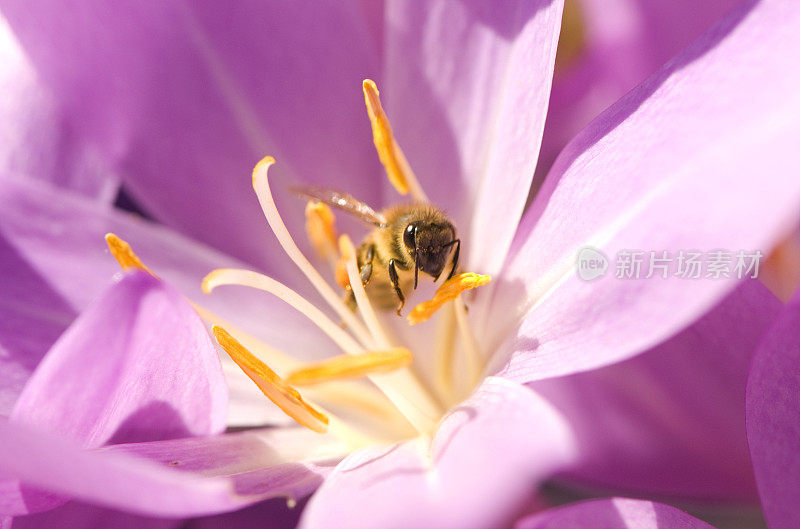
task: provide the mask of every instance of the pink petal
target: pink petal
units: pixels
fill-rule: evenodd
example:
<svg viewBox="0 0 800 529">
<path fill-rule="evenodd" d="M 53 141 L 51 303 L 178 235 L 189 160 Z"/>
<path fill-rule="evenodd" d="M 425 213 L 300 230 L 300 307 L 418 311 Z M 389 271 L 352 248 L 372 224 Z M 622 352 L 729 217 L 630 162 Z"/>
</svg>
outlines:
<svg viewBox="0 0 800 529">
<path fill-rule="evenodd" d="M 201 280 L 212 269 L 222 267 L 241 268 L 245 265 L 182 236 L 132 215 L 119 213 L 89 201 L 35 182 L 11 180 L 0 187 L 0 290 L 9 294 L 0 298 L 0 391 L 0 414 L 9 412 L 23 385 L 44 354 L 77 314 L 102 292 L 119 267 L 108 251 L 102 236 L 111 230 L 128 240 L 144 262 L 162 278 L 194 301 L 278 349 L 301 356 L 334 354 L 338 349 L 300 314 L 270 295 L 245 288 L 220 288 L 209 296 L 200 291 Z M 231 416 L 250 425 L 259 425 L 275 417 L 275 412 L 257 388 L 237 369 L 228 381 L 235 386 L 235 395 L 244 398 L 232 400 Z"/>
<path fill-rule="evenodd" d="M 8 415 L 33 370 L 50 347 L 76 316 L 76 312 L 26 260 L 6 237 L 4 233 L 0 233 L 0 288 L 4 294 L 0 298 L 0 416 Z"/>
<path fill-rule="evenodd" d="M 238 494 L 257 496 L 270 492 L 270 496 L 282 495 L 293 498 L 303 498 L 317 488 L 326 474 L 348 450 L 334 438 L 299 427 L 254 429 L 243 433 L 108 446 L 103 451 L 135 455 L 176 469 L 209 477 L 228 477 Z"/>
<path fill-rule="evenodd" d="M 16 403 L 11 416 L 13 421 L 34 426 L 93 448 L 108 443 L 139 441 L 218 433 L 224 429 L 227 409 L 227 390 L 215 348 L 203 324 L 193 310 L 180 295 L 147 274 L 140 272 L 125 277 L 111 288 L 76 320 L 49 351 L 28 382 Z M 5 483 L 4 501 L 16 513 L 25 512 L 28 506 L 36 503 L 26 491 Z"/>
<path fill-rule="evenodd" d="M 66 529 L 104 529 L 108 528 L 121 529 L 177 529 L 183 523 L 181 520 L 148 518 L 136 515 L 76 502 L 69 502 L 62 506 L 45 512 L 14 518 L 7 528 L 1 525 L 1 529 L 49 529 L 53 528 Z"/>
<path fill-rule="evenodd" d="M 583 43 L 576 55 L 565 59 L 562 53 L 557 60 L 552 91 L 537 173 L 544 177 L 562 148 L 583 128 L 602 111 L 645 79 L 740 2 L 740 0 L 706 0 L 699 2 L 692 0 L 578 0 L 572 3 L 575 10 L 568 15 L 577 12 Z M 562 40 L 571 36 L 561 35 Z"/>
<path fill-rule="evenodd" d="M 621 498 L 587 501 L 549 510 L 523 519 L 515 525 L 513 529 L 714 529 L 710 525 L 691 516 L 671 506 L 647 501 Z"/>
<path fill-rule="evenodd" d="M 308 462 L 290 462 L 282 459 L 281 450 L 285 450 L 286 436 L 263 433 L 118 445 L 102 450 L 84 450 L 67 440 L 55 438 L 22 425 L 0 421 L 0 472 L 32 486 L 68 498 L 148 516 L 167 517 L 199 516 L 230 511 L 271 497 L 290 496 L 301 498 L 313 490 L 328 472 L 328 465 Z M 0 512 L 8 513 L 10 509 L 5 494 L 0 494 Z M 298 436 L 293 436 L 298 448 L 311 447 L 311 443 Z M 42 493 L 30 489 L 26 498 L 36 501 Z M 49 496 L 49 508 L 57 504 L 58 497 Z M 317 434 L 308 433 L 315 436 L 318 446 L 327 442 Z"/>
<path fill-rule="evenodd" d="M 339 464 L 317 493 L 311 499 L 301 520 L 302 528 L 335 527 L 359 528 L 456 527 L 463 529 L 505 526 L 518 515 L 535 492 L 538 483 L 551 472 L 569 462 L 573 455 L 571 434 L 560 417 L 548 404 L 526 388 L 502 379 L 488 378 L 470 399 L 451 411 L 443 421 L 430 448 L 424 440 L 418 439 L 387 447 L 373 447 L 356 452 Z"/>
<path fill-rule="evenodd" d="M 637 357 L 615 365 L 584 373 L 532 383 L 531 387 L 554 404 L 570 423 L 578 441 L 581 460 L 563 479 L 583 487 L 700 501 L 755 502 L 757 495 L 746 441 L 744 404 L 746 379 L 752 356 L 760 340 L 783 306 L 760 282 L 752 281 L 744 284 L 693 325 L 667 341 Z"/>
<path fill-rule="evenodd" d="M 4 16 L 0 14 L 0 89 L 0 103 L 0 183 L 12 175 L 22 175 L 48 181 L 58 186 L 73 190 L 106 203 L 113 201 L 117 191 L 118 180 L 100 161 L 90 145 L 75 134 L 53 94 L 42 82 L 8 25 Z"/>
<path fill-rule="evenodd" d="M 764 515 L 771 529 L 791 529 L 800 526 L 800 511 L 797 505 L 797 493 L 800 489 L 800 393 L 797 388 L 800 380 L 800 290 L 789 303 L 762 342 L 755 355 L 747 385 L 747 429 L 749 445 Z"/>
<path fill-rule="evenodd" d="M 87 309 L 59 339 L 37 368 L 16 403 L 11 418 L 78 441 L 85 447 L 96 447 L 109 442 L 126 442 L 218 433 L 224 429 L 227 403 L 227 391 L 216 351 L 204 324 L 180 294 L 146 273 L 138 272 L 124 277 Z"/>
<path fill-rule="evenodd" d="M 454 218 L 464 240 L 466 257 L 470 268 L 483 273 L 494 273 L 502 264 L 523 209 L 538 155 L 548 100 L 563 2 L 539 0 L 521 2 L 514 9 L 444 0 L 419 5 L 394 1 L 387 4 L 386 105 L 398 141 L 432 201 L 444 207 Z"/>
<path fill-rule="evenodd" d="M 488 341 L 490 351 L 512 332 L 494 363 L 501 374 L 516 380 L 527 381 L 587 370 L 629 358 L 682 329 L 706 311 L 736 284 L 734 280 L 689 280 L 677 277 L 630 280 L 614 278 L 614 258 L 620 250 L 668 251 L 673 258 L 682 250 L 768 251 L 796 221 L 800 196 L 800 181 L 791 168 L 800 164 L 800 153 L 795 145 L 800 129 L 799 70 L 786 67 L 800 45 L 800 35 L 793 29 L 800 20 L 800 8 L 778 3 L 764 2 L 742 6 L 598 119 L 577 138 L 560 158 L 519 229 L 511 258 L 496 288 L 489 314 L 512 314 L 508 326 L 493 320 L 494 338 Z M 606 276 L 591 282 L 581 281 L 574 272 L 578 249 L 588 245 L 599 249 L 613 261 Z"/>
<path fill-rule="evenodd" d="M 361 91 L 361 79 L 379 73 L 379 63 L 364 21 L 354 3 L 347 1 L 324 5 L 274 1 L 224 5 L 212 1 L 117 5 L 96 1 L 68 7 L 59 2 L 43 2 L 34 9 L 25 1 L 3 0 L 2 10 L 41 75 L 64 105 L 72 126 L 81 137 L 93 141 L 102 156 L 123 174 L 133 196 L 157 218 L 184 233 L 249 262 L 268 268 L 279 258 L 252 191 L 250 173 L 256 162 L 268 153 L 280 160 L 273 175 L 326 183 L 358 192 L 366 200 L 375 199 L 380 181 Z M 302 218 L 302 203 L 293 199 L 291 203 Z"/>
<path fill-rule="evenodd" d="M 302 512 L 302 503 L 290 508 L 284 498 L 276 498 L 235 512 L 190 520 L 181 529 L 294 529 L 297 525 L 299 517 Z"/>
</svg>

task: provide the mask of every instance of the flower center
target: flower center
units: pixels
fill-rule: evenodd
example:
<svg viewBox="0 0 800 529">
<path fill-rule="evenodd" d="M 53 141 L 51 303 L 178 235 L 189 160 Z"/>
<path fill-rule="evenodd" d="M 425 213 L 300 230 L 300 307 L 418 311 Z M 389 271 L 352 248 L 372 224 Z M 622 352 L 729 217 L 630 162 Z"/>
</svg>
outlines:
<svg viewBox="0 0 800 529">
<path fill-rule="evenodd" d="M 375 418 L 391 432 L 388 437 L 430 436 L 447 408 L 464 396 L 454 385 L 456 337 L 460 337 L 464 368 L 459 376 L 466 377 L 470 389 L 479 381 L 483 367 L 479 347 L 467 318 L 461 292 L 489 283 L 490 277 L 472 273 L 455 273 L 456 259 L 452 259 L 452 278 L 444 279 L 432 299 L 416 306 L 407 317 L 408 326 L 426 321 L 442 308 L 434 351 L 434 378 L 426 384 L 412 365 L 413 354 L 397 337 L 388 333 L 365 288 L 369 278 L 363 262 L 359 268 L 356 248 L 347 235 L 337 236 L 333 213 L 324 203 L 310 201 L 306 208 L 306 233 L 319 258 L 329 263 L 337 282 L 355 302 L 350 306 L 300 251 L 277 210 L 269 184 L 268 171 L 276 160 L 266 156 L 253 169 L 252 183 L 266 220 L 284 250 L 340 319 L 343 325 L 336 324 L 319 308 L 288 287 L 265 275 L 248 270 L 220 269 L 212 271 L 202 281 L 203 292 L 209 293 L 222 285 L 242 285 L 271 293 L 302 313 L 334 342 L 345 353 L 319 362 L 303 363 L 267 346 L 199 306 L 193 305 L 202 318 L 213 324 L 213 333 L 221 347 L 270 400 L 296 422 L 317 432 L 330 432 L 354 447 L 375 441 L 357 419 L 341 419 L 318 402 L 340 404 L 346 401 L 349 408 Z M 365 79 L 363 89 L 375 145 L 390 180 L 400 194 L 410 193 L 419 203 L 428 201 L 394 137 L 374 82 Z M 129 245 L 110 233 L 106 238 L 110 249 L 123 268 L 140 268 L 152 273 L 133 252 Z M 295 387 L 303 387 L 312 397 L 306 401 Z M 357 378 L 368 378 L 372 385 L 364 386 Z"/>
</svg>

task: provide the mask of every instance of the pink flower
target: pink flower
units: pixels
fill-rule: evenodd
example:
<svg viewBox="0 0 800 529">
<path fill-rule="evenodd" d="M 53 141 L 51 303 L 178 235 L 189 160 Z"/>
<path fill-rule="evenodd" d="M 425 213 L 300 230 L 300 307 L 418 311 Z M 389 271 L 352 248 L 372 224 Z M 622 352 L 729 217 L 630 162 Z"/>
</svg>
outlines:
<svg viewBox="0 0 800 529">
<path fill-rule="evenodd" d="M 511 522 L 524 511 L 540 480 L 585 461 L 580 430 L 525 384 L 599 368 L 634 357 L 686 328 L 733 290 L 737 281 L 578 279 L 573 265 L 577 251 L 588 244 L 611 256 L 620 250 L 769 249 L 796 220 L 800 183 L 790 170 L 799 160 L 794 143 L 800 124 L 796 71 L 785 66 L 799 43 L 792 27 L 798 10 L 773 1 L 743 5 L 587 127 L 566 147 L 525 216 L 523 210 L 537 158 L 549 95 L 561 2 L 534 1 L 510 10 L 461 3 L 387 4 L 382 25 L 369 25 L 355 5 L 228 8 L 201 4 L 109 7 L 99 2 L 67 14 L 51 6 L 33 11 L 7 0 L 3 11 L 80 139 L 89 142 L 147 212 L 175 231 L 114 211 L 105 203 L 67 195 L 26 177 L 9 177 L 0 189 L 5 281 L 15 289 L 5 320 L 2 391 L 13 420 L 0 424 L 0 470 L 14 481 L 3 482 L 3 513 L 20 514 L 58 505 L 65 497 L 149 515 L 178 517 L 223 512 L 276 496 L 303 497 L 321 485 L 303 513 L 302 525 L 482 527 Z M 363 118 L 358 83 L 377 70 L 397 139 L 432 200 L 448 210 L 463 236 L 466 268 L 493 275 L 493 282 L 470 301 L 469 321 L 484 368 L 478 385 L 453 369 L 456 391 L 433 419 L 432 442 L 355 423 L 359 433 L 384 442 L 358 449 L 334 435 L 276 427 L 215 436 L 223 426 L 275 425 L 276 412 L 230 371 L 231 407 L 228 412 L 214 350 L 199 319 L 173 288 L 140 273 L 126 276 L 90 305 L 113 266 L 97 242 L 107 230 L 123 234 L 152 269 L 177 289 L 275 348 L 301 360 L 340 353 L 324 335 L 276 299 L 245 291 L 199 296 L 200 279 L 214 267 L 258 267 L 315 302 L 319 300 L 266 234 L 246 173 L 255 158 L 268 151 L 280 159 L 274 179 L 335 184 L 378 206 L 390 202 Z M 426 328 L 397 331 L 423 371 L 435 348 Z M 755 339 L 775 305 L 763 290 L 752 293 L 760 314 L 746 340 Z M 291 233 L 302 233 L 298 207 L 279 203 Z M 347 395 L 386 404 L 372 386 L 349 386 Z M 313 400 L 334 408 L 336 392 L 320 390 Z M 38 364 L 46 349 L 79 310 L 81 315 Z M 196 238 L 248 263 L 237 262 L 190 239 Z M 340 405 L 342 422 L 361 406 Z M 659 486 L 675 488 L 672 473 Z"/>
</svg>

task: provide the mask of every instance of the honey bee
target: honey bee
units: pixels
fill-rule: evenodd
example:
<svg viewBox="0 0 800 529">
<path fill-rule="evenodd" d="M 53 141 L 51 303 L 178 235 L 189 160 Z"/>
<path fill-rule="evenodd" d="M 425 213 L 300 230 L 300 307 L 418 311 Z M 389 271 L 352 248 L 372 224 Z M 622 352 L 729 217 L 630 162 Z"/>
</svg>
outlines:
<svg viewBox="0 0 800 529">
<path fill-rule="evenodd" d="M 430 203 L 414 203 L 397 205 L 378 211 L 347 193 L 323 187 L 304 187 L 290 188 L 294 194 L 306 199 L 321 202 L 350 214 L 375 227 L 366 236 L 357 249 L 356 256 L 361 280 L 371 301 L 379 308 L 385 310 L 396 308 L 397 315 L 401 314 L 407 294 L 418 286 L 420 272 L 429 275 L 436 282 L 450 263 L 447 279 L 454 275 L 458 266 L 460 243 L 455 226 L 440 209 Z M 355 300 L 351 290 L 346 293 L 349 306 L 355 309 Z"/>
</svg>

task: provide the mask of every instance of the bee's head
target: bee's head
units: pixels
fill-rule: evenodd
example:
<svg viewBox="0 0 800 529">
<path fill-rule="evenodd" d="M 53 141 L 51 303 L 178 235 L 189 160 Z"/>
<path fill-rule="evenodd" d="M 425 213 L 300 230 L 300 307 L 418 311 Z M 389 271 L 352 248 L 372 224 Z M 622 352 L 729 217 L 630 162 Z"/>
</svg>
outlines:
<svg viewBox="0 0 800 529">
<path fill-rule="evenodd" d="M 448 221 L 416 221 L 408 224 L 403 232 L 403 242 L 415 262 L 416 269 L 422 271 L 431 276 L 436 280 L 441 274 L 448 262 L 448 258 L 457 240 L 454 226 Z"/>
</svg>

